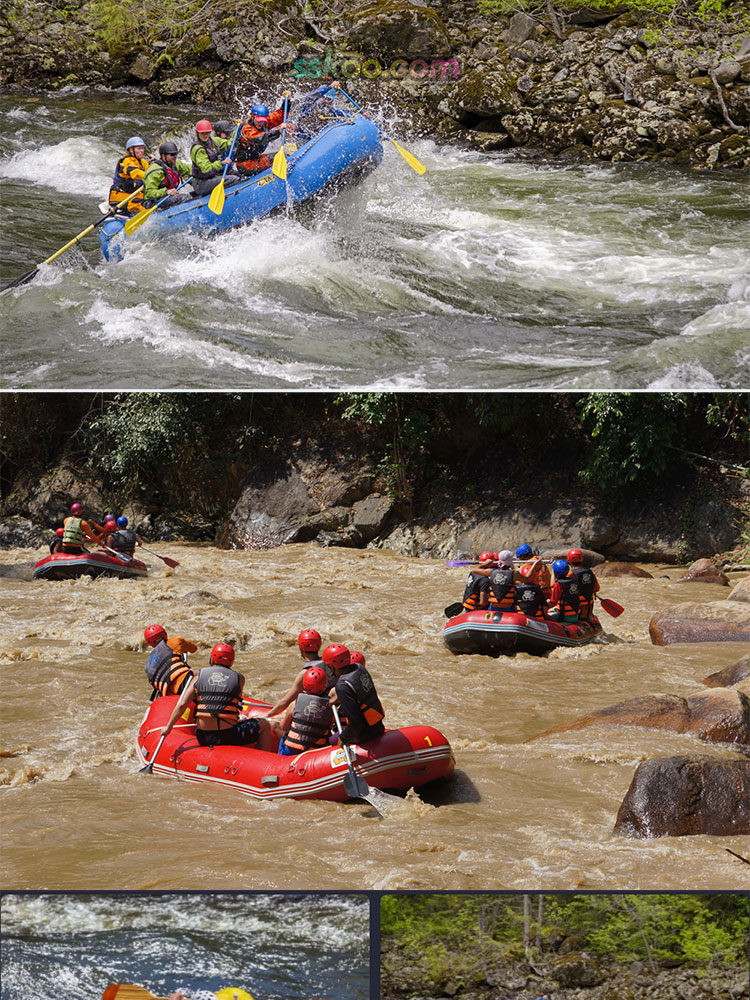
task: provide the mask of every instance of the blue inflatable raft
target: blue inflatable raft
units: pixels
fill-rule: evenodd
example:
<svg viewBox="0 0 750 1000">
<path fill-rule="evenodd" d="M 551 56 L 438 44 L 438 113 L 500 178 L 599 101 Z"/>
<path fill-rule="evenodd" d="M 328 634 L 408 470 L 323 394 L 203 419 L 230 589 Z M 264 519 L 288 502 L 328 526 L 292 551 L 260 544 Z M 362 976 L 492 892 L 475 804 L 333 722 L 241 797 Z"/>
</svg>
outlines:
<svg viewBox="0 0 750 1000">
<path fill-rule="evenodd" d="M 217 215 L 208 208 L 210 194 L 153 214 L 128 238 L 124 232 L 125 220 L 118 217 L 106 222 L 98 229 L 103 256 L 108 260 L 120 260 L 125 241 L 147 236 L 199 231 L 211 234 L 242 225 L 267 215 L 289 203 L 298 204 L 347 184 L 357 183 L 382 161 L 383 151 L 379 130 L 369 119 L 359 116 L 335 121 L 293 153 L 287 153 L 287 181 L 274 175 L 270 168 L 239 184 L 225 188 L 225 204 L 221 215 Z"/>
</svg>

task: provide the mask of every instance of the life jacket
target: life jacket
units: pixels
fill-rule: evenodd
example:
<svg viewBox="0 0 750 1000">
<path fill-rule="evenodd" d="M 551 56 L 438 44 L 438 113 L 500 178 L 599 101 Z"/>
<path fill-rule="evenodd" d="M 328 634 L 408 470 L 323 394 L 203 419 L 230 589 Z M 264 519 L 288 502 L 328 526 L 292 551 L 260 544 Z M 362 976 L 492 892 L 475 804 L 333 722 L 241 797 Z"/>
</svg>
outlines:
<svg viewBox="0 0 750 1000">
<path fill-rule="evenodd" d="M 579 585 L 575 576 L 568 576 L 556 581 L 556 585 L 560 587 L 562 591 L 562 595 L 557 602 L 561 618 L 568 620 L 575 620 L 579 615 L 580 595 Z"/>
<path fill-rule="evenodd" d="M 180 694 L 193 673 L 180 655 L 176 654 L 163 639 L 153 649 L 149 656 L 144 668 L 147 676 L 154 689 L 159 695 Z"/>
<path fill-rule="evenodd" d="M 354 693 L 359 707 L 368 726 L 373 727 L 384 720 L 384 711 L 375 689 L 374 683 L 368 671 L 359 663 L 354 670 L 343 673 L 337 678 L 337 685 L 342 684 L 348 686 Z"/>
<path fill-rule="evenodd" d="M 182 178 L 177 170 L 171 167 L 161 159 L 156 159 L 151 162 L 146 172 L 146 175 L 152 175 L 162 171 L 163 177 L 157 184 L 158 188 L 163 188 L 162 196 L 166 196 L 168 188 L 176 189 L 182 182 Z"/>
<path fill-rule="evenodd" d="M 217 176 L 216 171 L 204 172 L 196 163 L 193 154 L 203 148 L 212 164 L 223 159 L 224 155 L 218 146 L 211 137 L 206 144 L 205 144 L 196 141 L 191 148 L 192 175 L 194 179 L 205 180 L 211 179 Z"/>
<path fill-rule="evenodd" d="M 596 579 L 592 570 L 585 567 L 570 567 L 578 583 L 580 596 L 579 613 L 580 617 L 590 617 L 593 607 Z"/>
<path fill-rule="evenodd" d="M 544 614 L 543 610 L 545 603 L 545 597 L 542 588 L 538 583 L 526 582 L 520 585 L 516 585 L 514 589 L 514 602 L 519 612 L 527 617 L 544 618 Z"/>
<path fill-rule="evenodd" d="M 473 611 L 479 609 L 479 600 L 481 592 L 489 585 L 486 577 L 470 572 L 468 576 L 466 586 L 462 600 L 462 604 L 465 611 Z"/>
<path fill-rule="evenodd" d="M 521 566 L 520 573 L 524 576 L 528 578 L 529 582 L 538 583 L 544 591 L 547 598 L 549 598 L 551 589 L 551 573 L 548 565 L 541 558 L 537 558 Z"/>
<path fill-rule="evenodd" d="M 133 553 L 136 543 L 136 534 L 134 530 L 130 529 L 120 529 L 112 535 L 112 543 L 111 547 L 119 551 Z"/>
<path fill-rule="evenodd" d="M 512 569 L 493 569 L 489 578 L 490 588 L 490 607 L 497 610 L 512 611 L 514 607 L 514 574 Z"/>
<path fill-rule="evenodd" d="M 82 546 L 84 539 L 81 518 L 71 516 L 64 519 L 64 532 L 62 542 L 65 545 Z"/>
<path fill-rule="evenodd" d="M 218 665 L 210 665 L 199 672 L 195 685 L 196 719 L 216 718 L 234 725 L 238 723 L 241 704 L 241 688 L 239 674 L 232 669 Z"/>
<path fill-rule="evenodd" d="M 309 694 L 303 691 L 297 698 L 294 708 L 290 727 L 285 735 L 284 740 L 286 746 L 299 752 L 313 747 L 326 745 L 333 719 L 333 713 L 327 696 Z"/>
<path fill-rule="evenodd" d="M 128 153 L 117 162 L 114 173 L 112 184 L 112 190 L 131 194 L 142 184 L 142 177 L 149 164 L 149 160 L 136 158 Z M 133 171 L 140 171 L 140 176 L 132 177 Z"/>
<path fill-rule="evenodd" d="M 259 129 L 248 121 L 240 128 L 237 138 L 234 155 L 237 162 L 258 160 L 264 152 L 273 137 L 270 129 Z"/>
</svg>

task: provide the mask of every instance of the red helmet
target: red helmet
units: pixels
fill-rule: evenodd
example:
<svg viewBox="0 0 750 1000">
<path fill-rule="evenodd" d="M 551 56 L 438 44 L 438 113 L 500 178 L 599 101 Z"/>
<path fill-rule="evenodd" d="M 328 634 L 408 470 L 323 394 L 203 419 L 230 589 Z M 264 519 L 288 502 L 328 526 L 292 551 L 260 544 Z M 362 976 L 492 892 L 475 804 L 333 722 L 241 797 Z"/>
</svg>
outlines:
<svg viewBox="0 0 750 1000">
<path fill-rule="evenodd" d="M 196 132 L 211 132 L 213 127 L 210 121 L 206 119 L 202 119 L 197 122 L 196 127 Z"/>
<path fill-rule="evenodd" d="M 74 502 L 71 506 L 70 510 L 73 515 L 79 515 L 82 511 L 82 505 L 78 502 Z"/>
<path fill-rule="evenodd" d="M 361 652 L 357 651 L 350 651 L 350 663 L 355 664 L 360 664 L 364 667 L 366 665 L 366 661 L 365 657 Z"/>
<path fill-rule="evenodd" d="M 55 530 L 55 534 L 59 537 L 63 537 L 64 533 L 64 528 L 60 527 Z"/>
<path fill-rule="evenodd" d="M 303 690 L 309 694 L 320 695 L 324 694 L 328 685 L 328 679 L 325 670 L 319 666 L 314 666 L 307 669 L 303 678 Z"/>
<path fill-rule="evenodd" d="M 117 527 L 115 520 L 107 520 L 105 523 L 105 529 L 111 532 L 116 531 Z"/>
<path fill-rule="evenodd" d="M 492 562 L 497 561 L 497 554 L 489 551 L 485 551 L 479 554 L 478 561 L 479 563 L 488 562 Z"/>
<path fill-rule="evenodd" d="M 583 554 L 581 550 L 577 548 L 573 548 L 567 552 L 567 560 L 570 564 L 577 565 L 582 563 L 583 559 Z"/>
<path fill-rule="evenodd" d="M 335 643 L 326 647 L 322 653 L 322 658 L 325 664 L 335 669 L 349 665 L 350 661 L 350 653 L 347 647 L 339 643 Z"/>
<path fill-rule="evenodd" d="M 315 629 L 305 629 L 298 635 L 298 645 L 301 651 L 318 652 L 321 646 L 322 640 L 320 635 Z"/>
<path fill-rule="evenodd" d="M 167 641 L 167 633 L 163 626 L 159 624 L 153 624 L 144 629 L 144 638 L 147 643 L 153 647 L 154 647 L 161 641 Z"/>
<path fill-rule="evenodd" d="M 210 656 L 210 662 L 215 665 L 222 665 L 228 667 L 232 667 L 235 657 L 235 653 L 233 647 L 227 643 L 218 643 L 212 648 Z"/>
</svg>

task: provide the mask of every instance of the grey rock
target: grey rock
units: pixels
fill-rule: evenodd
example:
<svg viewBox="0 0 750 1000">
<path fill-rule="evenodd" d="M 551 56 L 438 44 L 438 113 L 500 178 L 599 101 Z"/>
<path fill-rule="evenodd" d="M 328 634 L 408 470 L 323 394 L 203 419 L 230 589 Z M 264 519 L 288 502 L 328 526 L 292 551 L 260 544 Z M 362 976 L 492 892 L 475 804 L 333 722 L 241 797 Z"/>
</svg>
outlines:
<svg viewBox="0 0 750 1000">
<path fill-rule="evenodd" d="M 522 12 L 517 12 L 512 17 L 508 28 L 503 34 L 503 38 L 508 46 L 515 44 L 520 44 L 528 40 L 536 37 L 537 31 L 537 25 L 535 20 L 528 15 Z"/>
<path fill-rule="evenodd" d="M 724 85 L 733 82 L 740 74 L 742 70 L 741 64 L 737 61 L 733 59 L 729 59 L 722 62 L 715 71 L 715 77 L 719 84 Z"/>
</svg>

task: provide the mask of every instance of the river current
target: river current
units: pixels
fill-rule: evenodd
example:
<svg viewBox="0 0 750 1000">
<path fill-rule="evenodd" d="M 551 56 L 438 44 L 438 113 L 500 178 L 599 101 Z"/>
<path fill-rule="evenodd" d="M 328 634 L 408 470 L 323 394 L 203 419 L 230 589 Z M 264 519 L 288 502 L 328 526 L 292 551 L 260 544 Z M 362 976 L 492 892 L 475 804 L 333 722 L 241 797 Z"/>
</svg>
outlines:
<svg viewBox="0 0 750 1000">
<path fill-rule="evenodd" d="M 461 596 L 466 571 L 388 551 L 294 545 L 258 552 L 222 551 L 207 545 L 173 543 L 153 547 L 181 564 L 174 572 L 148 555 L 152 575 L 142 580 L 31 581 L 11 575 L 42 555 L 26 548 L 2 552 L 0 599 L 8 617 L 0 657 L 3 682 L 1 789 L 3 846 L 0 884 L 7 889 L 329 889 L 712 890 L 741 888 L 746 871 L 724 848 L 747 855 L 746 838 L 696 836 L 635 842 L 612 833 L 617 810 L 640 760 L 690 751 L 735 756 L 728 747 L 708 747 L 694 736 L 603 724 L 524 743 L 559 723 L 639 694 L 696 692 L 703 678 L 747 652 L 739 643 L 701 643 L 656 648 L 648 641 L 648 622 L 654 611 L 694 601 L 722 600 L 730 589 L 680 581 L 681 567 L 649 567 L 655 578 L 603 580 L 602 593 L 626 606 L 621 618 L 603 618 L 605 635 L 596 645 L 553 651 L 547 658 L 453 656 L 442 646 L 443 607 Z M 251 800 L 234 791 L 139 774 L 134 741 L 148 698 L 143 627 L 156 621 L 199 644 L 192 663 L 201 666 L 215 641 L 232 640 L 249 692 L 270 701 L 282 694 L 301 665 L 295 639 L 302 627 L 316 627 L 326 642 L 343 641 L 364 652 L 392 727 L 422 722 L 439 728 L 452 743 L 458 768 L 454 780 L 422 797 L 412 792 L 380 821 L 367 804 Z"/>
<path fill-rule="evenodd" d="M 617 389 L 621 388 L 709 390 L 747 386 L 750 372 L 746 185 L 726 175 L 706 175 L 639 164 L 577 166 L 528 160 L 515 154 L 469 152 L 423 139 L 401 140 L 428 168 L 423 178 L 414 173 L 388 142 L 383 163 L 362 185 L 290 218 L 276 216 L 208 240 L 197 235 L 156 240 L 142 227 L 119 264 L 103 264 L 95 235 L 0 300 L 3 329 L 2 387 L 8 389 L 315 389 Z M 154 148 L 168 133 L 187 155 L 193 121 L 218 109 L 152 104 L 140 93 L 67 90 L 55 95 L 5 94 L 1 99 L 2 282 L 29 270 L 98 218 L 97 203 L 106 198 L 113 169 L 127 137 L 140 131 Z"/>
</svg>

